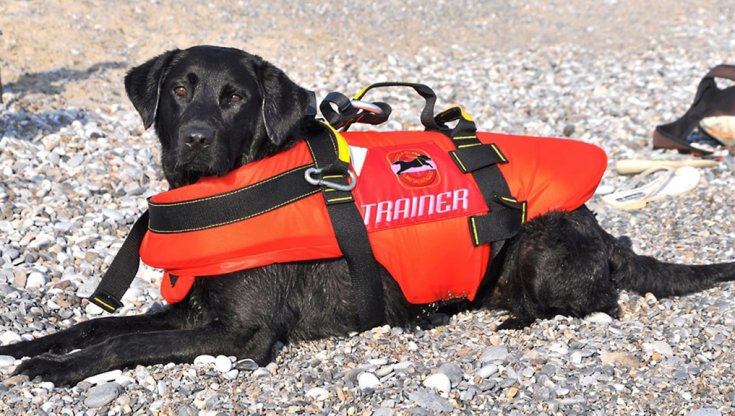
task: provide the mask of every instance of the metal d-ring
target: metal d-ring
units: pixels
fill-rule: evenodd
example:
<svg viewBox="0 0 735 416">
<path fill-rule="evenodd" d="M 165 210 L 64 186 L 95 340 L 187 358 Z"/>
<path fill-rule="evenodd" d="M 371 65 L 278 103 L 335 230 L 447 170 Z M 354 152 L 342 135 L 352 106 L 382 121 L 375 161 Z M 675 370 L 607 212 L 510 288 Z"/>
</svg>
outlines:
<svg viewBox="0 0 735 416">
<path fill-rule="evenodd" d="M 375 114 L 382 114 L 383 110 L 378 106 L 372 103 L 364 101 L 358 100 L 350 100 L 353 107 Z"/>
<path fill-rule="evenodd" d="M 321 177 L 323 170 L 324 169 L 312 167 L 305 170 L 305 180 L 309 183 L 316 186 L 322 185 L 333 189 L 348 192 L 353 190 L 356 185 L 356 178 L 353 172 L 350 170 L 346 171 L 349 176 L 350 180 L 348 184 L 340 184 L 325 180 Z"/>
</svg>

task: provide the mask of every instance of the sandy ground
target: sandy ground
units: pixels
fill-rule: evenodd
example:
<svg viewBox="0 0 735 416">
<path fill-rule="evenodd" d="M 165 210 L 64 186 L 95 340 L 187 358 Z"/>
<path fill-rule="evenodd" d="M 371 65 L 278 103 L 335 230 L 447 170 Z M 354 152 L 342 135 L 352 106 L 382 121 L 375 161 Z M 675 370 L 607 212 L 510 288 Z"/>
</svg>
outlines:
<svg viewBox="0 0 735 416">
<path fill-rule="evenodd" d="M 363 3 L 354 1 L 308 2 L 296 8 L 286 1 L 266 2 L 235 1 L 179 2 L 153 0 L 144 2 L 4 0 L 0 5 L 0 71 L 6 92 L 18 93 L 29 111 L 36 109 L 34 94 L 42 94 L 56 104 L 83 107 L 124 102 L 121 78 L 126 69 L 167 49 L 203 43 L 224 45 L 242 48 L 271 60 L 308 84 L 308 73 L 315 63 L 347 50 L 357 54 L 372 54 L 379 60 L 390 54 L 400 59 L 410 59 L 420 50 L 430 49 L 437 54 L 465 54 L 488 49 L 530 49 L 561 43 L 600 51 L 625 48 L 636 54 L 654 48 L 687 44 L 686 33 L 679 30 L 673 35 L 672 28 L 688 25 L 732 24 L 734 5 L 730 2 L 693 1 L 685 2 L 671 0 L 652 2 L 620 1 L 530 1 L 509 5 L 504 2 L 446 1 L 426 2 L 416 1 Z M 437 15 L 446 17 L 441 23 L 434 20 Z"/>
</svg>

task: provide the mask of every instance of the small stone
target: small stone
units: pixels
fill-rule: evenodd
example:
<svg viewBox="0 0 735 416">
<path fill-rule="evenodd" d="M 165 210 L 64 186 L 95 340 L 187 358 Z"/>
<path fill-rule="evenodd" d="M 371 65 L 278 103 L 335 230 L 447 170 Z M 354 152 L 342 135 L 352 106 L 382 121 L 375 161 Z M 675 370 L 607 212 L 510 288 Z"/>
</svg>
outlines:
<svg viewBox="0 0 735 416">
<path fill-rule="evenodd" d="M 453 410 L 452 404 L 446 399 L 441 397 L 430 391 L 418 390 L 409 394 L 409 399 L 421 407 L 433 413 L 450 412 Z"/>
<path fill-rule="evenodd" d="M 476 373 L 476 374 L 482 378 L 486 378 L 498 372 L 498 366 L 494 364 L 489 364 L 480 368 Z"/>
<path fill-rule="evenodd" d="M 81 298 L 87 298 L 91 296 L 94 292 L 98 286 L 100 282 L 99 278 L 95 276 L 90 276 L 85 279 L 83 283 L 79 287 L 76 292 L 76 295 Z"/>
<path fill-rule="evenodd" d="M 424 380 L 423 385 L 426 387 L 435 389 L 443 393 L 448 393 L 451 388 L 451 382 L 448 376 L 442 373 L 436 373 L 430 375 Z"/>
<path fill-rule="evenodd" d="M 670 357 L 673 356 L 673 350 L 671 346 L 667 343 L 664 341 L 657 341 L 653 343 L 653 350 L 666 357 Z"/>
<path fill-rule="evenodd" d="M 700 408 L 689 412 L 687 416 L 721 416 L 721 412 L 718 409 L 714 408 Z"/>
<path fill-rule="evenodd" d="M 369 359 L 368 362 L 369 365 L 378 367 L 386 365 L 388 362 L 388 360 L 386 359 L 380 358 L 382 359 Z"/>
<path fill-rule="evenodd" d="M 116 382 L 122 386 L 125 387 L 129 385 L 133 384 L 137 381 L 135 379 L 127 376 L 122 375 L 115 378 L 115 382 Z"/>
<path fill-rule="evenodd" d="M 556 374 L 557 369 L 555 365 L 551 364 L 546 364 L 540 369 L 540 373 L 544 374 L 548 376 L 552 376 Z"/>
<path fill-rule="evenodd" d="M 392 373 L 394 370 L 394 366 L 392 365 L 385 365 L 375 371 L 376 376 L 381 377 L 387 376 L 387 375 Z"/>
<path fill-rule="evenodd" d="M 381 407 L 374 410 L 371 416 L 392 416 L 393 414 L 393 410 L 387 407 Z"/>
<path fill-rule="evenodd" d="M 0 355 L 0 368 L 13 366 L 15 361 L 15 357 L 10 356 L 6 355 Z"/>
<path fill-rule="evenodd" d="M 229 380 L 233 380 L 237 378 L 239 374 L 240 371 L 236 369 L 232 369 L 224 374 L 224 377 Z"/>
<path fill-rule="evenodd" d="M 215 368 L 219 371 L 223 373 L 225 373 L 229 372 L 232 368 L 232 363 L 230 359 L 226 356 L 222 355 L 218 355 L 215 360 Z"/>
<path fill-rule="evenodd" d="M 20 335 L 14 332 L 10 331 L 6 331 L 0 335 L 0 344 L 5 345 L 13 344 L 21 341 L 21 339 Z M 21 357 L 17 357 L 15 358 L 19 358 Z"/>
<path fill-rule="evenodd" d="M 252 376 L 256 378 L 267 377 L 271 376 L 271 374 L 267 369 L 263 368 L 259 368 L 254 371 L 253 370 Z"/>
<path fill-rule="evenodd" d="M 27 246 L 28 249 L 34 249 L 43 248 L 49 245 L 55 241 L 54 237 L 50 235 L 41 233 L 36 236 Z"/>
<path fill-rule="evenodd" d="M 187 405 L 182 405 L 184 406 L 179 407 L 177 412 L 177 416 L 194 416 L 198 415 L 198 413 L 197 409 L 191 406 Z"/>
<path fill-rule="evenodd" d="M 451 382 L 452 386 L 456 386 L 462 381 L 464 377 L 464 373 L 462 369 L 459 365 L 452 363 L 442 364 L 438 369 L 438 372 L 444 374 L 448 377 Z"/>
<path fill-rule="evenodd" d="M 369 372 L 364 372 L 359 374 L 357 378 L 359 388 L 363 390 L 366 389 L 373 389 L 377 388 L 380 384 L 379 379 L 373 374 Z"/>
<path fill-rule="evenodd" d="M 654 304 L 659 301 L 658 300 L 654 294 L 650 292 L 646 292 L 648 293 L 645 293 L 644 297 L 649 304 Z"/>
<path fill-rule="evenodd" d="M 15 269 L 13 272 L 13 286 L 17 288 L 26 288 L 27 276 L 26 272 L 20 269 Z"/>
<path fill-rule="evenodd" d="M 253 371 L 259 368 L 259 366 L 254 360 L 247 358 L 246 359 L 240 360 L 235 363 L 235 368 L 239 370 L 249 371 Z"/>
<path fill-rule="evenodd" d="M 66 163 L 67 167 L 71 168 L 75 168 L 82 164 L 84 160 L 84 155 L 80 153 L 78 153 L 71 157 Z"/>
<path fill-rule="evenodd" d="M 197 356 L 194 360 L 193 364 L 200 367 L 209 364 L 213 364 L 216 362 L 216 358 L 214 356 L 205 354 L 203 355 Z"/>
<path fill-rule="evenodd" d="M 157 384 L 157 391 L 159 396 L 164 396 L 168 393 L 169 389 L 167 385 L 163 380 L 159 380 Z"/>
<path fill-rule="evenodd" d="M 42 274 L 38 272 L 31 272 L 27 280 L 26 284 L 26 288 L 39 288 L 44 286 L 47 282 L 47 277 Z"/>
<path fill-rule="evenodd" d="M 99 315 L 103 313 L 104 311 L 98 306 L 97 305 L 90 302 L 85 307 L 85 313 L 89 315 Z"/>
<path fill-rule="evenodd" d="M 91 408 L 96 408 L 101 407 L 111 402 L 121 394 L 123 390 L 122 386 L 114 382 L 108 382 L 94 387 L 89 390 L 87 397 L 84 401 L 84 404 Z"/>
<path fill-rule="evenodd" d="M 584 319 L 587 322 L 601 324 L 609 324 L 613 322 L 613 318 L 609 315 L 605 313 L 601 312 L 597 312 L 589 315 Z"/>
<path fill-rule="evenodd" d="M 319 387 L 315 387 L 310 389 L 306 392 L 306 397 L 312 398 L 318 401 L 322 401 L 327 399 L 329 395 L 329 393 L 326 389 Z"/>
<path fill-rule="evenodd" d="M 480 363 L 484 364 L 490 362 L 503 362 L 509 355 L 508 349 L 503 344 L 498 346 L 492 346 L 485 349 L 481 355 L 479 359 Z"/>
<path fill-rule="evenodd" d="M 124 215 L 119 212 L 119 211 L 106 208 L 103 208 L 101 211 L 104 216 L 116 222 L 120 222 L 124 219 Z"/>
<path fill-rule="evenodd" d="M 460 392 L 460 400 L 465 401 L 472 401 L 476 395 L 477 394 L 477 390 L 476 388 L 472 386 L 466 390 Z"/>
<path fill-rule="evenodd" d="M 121 370 L 112 370 L 107 372 L 101 373 L 84 379 L 84 381 L 95 385 L 100 384 L 104 382 L 114 381 L 123 374 Z"/>
</svg>

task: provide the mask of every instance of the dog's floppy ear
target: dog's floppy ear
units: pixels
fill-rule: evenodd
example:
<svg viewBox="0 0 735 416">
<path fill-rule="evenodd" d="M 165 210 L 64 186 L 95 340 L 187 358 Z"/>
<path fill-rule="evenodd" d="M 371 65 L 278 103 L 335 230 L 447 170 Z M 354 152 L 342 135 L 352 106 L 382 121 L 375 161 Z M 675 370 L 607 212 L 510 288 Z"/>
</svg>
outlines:
<svg viewBox="0 0 735 416">
<path fill-rule="evenodd" d="M 130 70 L 126 76 L 124 81 L 127 94 L 130 100 L 143 119 L 144 127 L 149 128 L 154 122 L 160 96 L 161 87 L 166 75 L 167 70 L 172 60 L 181 50 L 176 49 L 164 53 Z"/>
<path fill-rule="evenodd" d="M 291 80 L 281 70 L 263 60 L 258 72 L 258 79 L 260 91 L 263 100 L 262 105 L 262 115 L 268 137 L 277 146 L 286 143 L 304 117 L 316 115 L 315 103 L 313 99 L 313 93 L 299 86 Z"/>
</svg>

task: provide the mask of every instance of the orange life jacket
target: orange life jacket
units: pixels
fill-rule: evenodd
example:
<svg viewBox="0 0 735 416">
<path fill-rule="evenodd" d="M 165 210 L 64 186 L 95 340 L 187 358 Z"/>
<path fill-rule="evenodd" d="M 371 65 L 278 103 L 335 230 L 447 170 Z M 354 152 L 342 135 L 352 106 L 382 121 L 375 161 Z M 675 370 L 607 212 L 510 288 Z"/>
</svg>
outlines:
<svg viewBox="0 0 735 416">
<path fill-rule="evenodd" d="M 351 149 L 353 169 L 358 176 L 353 195 L 365 223 L 375 259 L 391 273 L 409 302 L 419 304 L 454 298 L 473 299 L 488 266 L 491 250 L 488 244 L 477 245 L 467 218 L 489 212 L 477 185 L 471 177 L 462 173 L 449 153 L 456 146 L 444 134 L 426 131 L 381 132 L 342 132 Z M 140 247 L 140 257 L 148 265 L 166 270 L 160 292 L 169 303 L 178 302 L 186 296 L 196 277 L 219 275 L 271 264 L 342 257 L 322 194 L 314 193 L 292 202 L 270 208 L 248 218 L 214 226 L 171 233 L 152 228 L 148 230 Z M 577 209 L 591 197 L 603 175 L 607 162 L 605 153 L 596 146 L 573 140 L 519 136 L 480 132 L 476 135 L 482 143 L 495 144 L 508 161 L 498 167 L 516 201 L 524 201 L 525 218 L 531 219 L 550 211 Z M 222 177 L 201 179 L 196 183 L 150 197 L 150 206 L 185 204 L 189 201 L 212 198 L 265 182 L 313 162 L 307 143 L 301 142 L 291 149 L 268 158 L 250 163 Z"/>
</svg>

